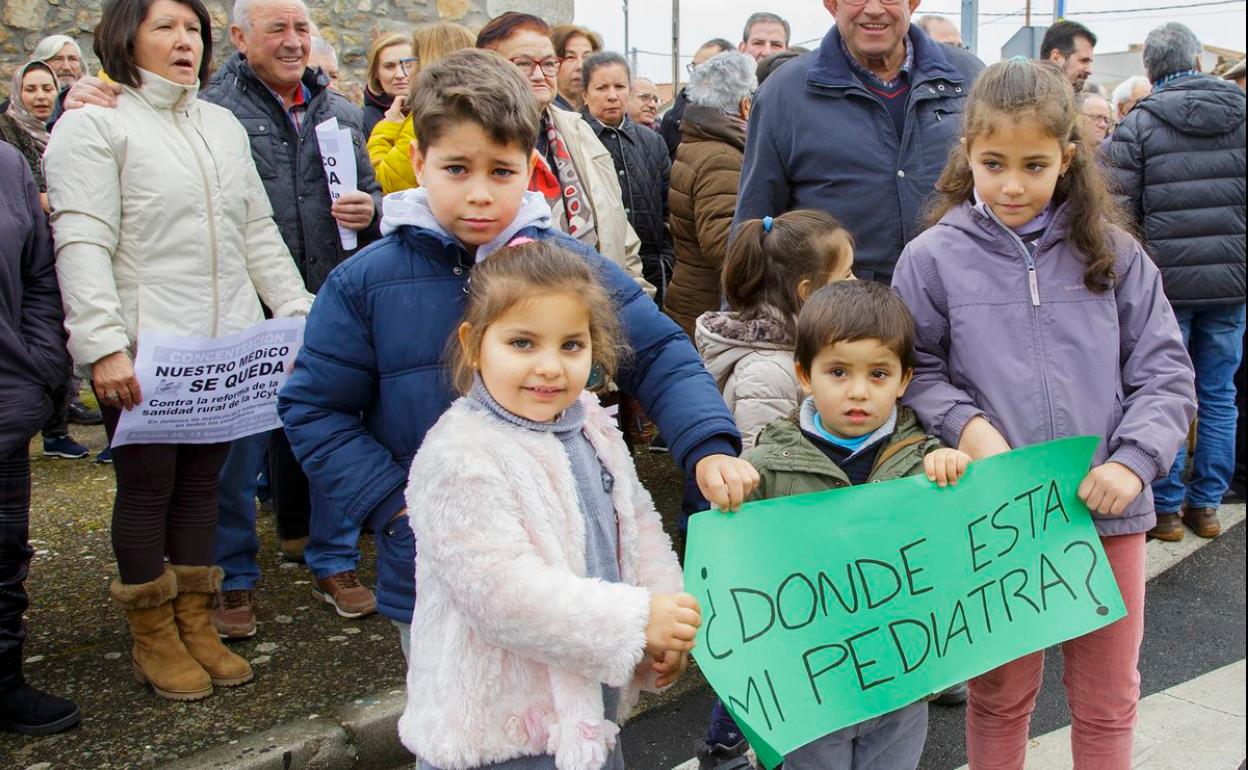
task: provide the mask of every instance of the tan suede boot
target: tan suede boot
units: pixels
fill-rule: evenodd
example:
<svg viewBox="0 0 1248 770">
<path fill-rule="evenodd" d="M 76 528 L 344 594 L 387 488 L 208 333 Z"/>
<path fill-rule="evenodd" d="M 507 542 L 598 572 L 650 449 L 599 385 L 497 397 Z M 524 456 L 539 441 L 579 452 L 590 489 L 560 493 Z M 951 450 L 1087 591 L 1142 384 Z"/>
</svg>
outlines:
<svg viewBox="0 0 1248 770">
<path fill-rule="evenodd" d="M 134 674 L 139 683 L 150 684 L 158 696 L 180 701 L 199 700 L 212 694 L 212 682 L 207 672 L 190 654 L 180 638 L 174 619 L 173 601 L 177 593 L 177 581 L 172 571 L 167 568 L 161 577 L 148 583 L 124 584 L 117 580 L 112 581 L 110 592 L 112 599 L 125 612 L 133 641 L 132 660 Z"/>
<path fill-rule="evenodd" d="M 208 672 L 214 685 L 226 687 L 238 686 L 252 681 L 254 673 L 248 662 L 225 647 L 211 621 L 211 611 L 215 597 L 222 584 L 223 572 L 221 567 L 170 565 L 177 578 L 178 594 L 173 603 L 175 620 L 182 641 L 192 657 Z"/>
</svg>

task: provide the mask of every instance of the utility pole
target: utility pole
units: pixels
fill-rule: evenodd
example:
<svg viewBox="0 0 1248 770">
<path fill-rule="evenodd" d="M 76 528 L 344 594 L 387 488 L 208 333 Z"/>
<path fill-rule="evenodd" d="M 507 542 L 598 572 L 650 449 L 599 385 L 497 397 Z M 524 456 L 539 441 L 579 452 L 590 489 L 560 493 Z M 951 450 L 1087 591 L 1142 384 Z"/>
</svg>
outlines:
<svg viewBox="0 0 1248 770">
<path fill-rule="evenodd" d="M 629 0 L 623 0 L 623 5 L 624 25 L 623 29 L 624 33 L 624 51 L 628 53 L 631 49 L 630 47 L 629 28 Z M 635 65 L 635 61 L 633 67 L 634 76 L 636 74 Z"/>
<path fill-rule="evenodd" d="M 1024 26 L 1029 27 L 1031 26 L 1031 0 L 1026 0 L 1025 7 L 1025 22 Z"/>
<path fill-rule="evenodd" d="M 672 80 L 673 94 L 679 91 L 680 84 L 679 29 L 680 31 L 679 0 L 672 0 Z"/>
<path fill-rule="evenodd" d="M 638 49 L 634 47 L 629 50 L 629 57 L 630 69 L 636 78 L 638 75 Z"/>
<path fill-rule="evenodd" d="M 961 32 L 963 42 L 971 53 L 977 55 L 978 21 L 978 0 L 961 0 Z"/>
</svg>

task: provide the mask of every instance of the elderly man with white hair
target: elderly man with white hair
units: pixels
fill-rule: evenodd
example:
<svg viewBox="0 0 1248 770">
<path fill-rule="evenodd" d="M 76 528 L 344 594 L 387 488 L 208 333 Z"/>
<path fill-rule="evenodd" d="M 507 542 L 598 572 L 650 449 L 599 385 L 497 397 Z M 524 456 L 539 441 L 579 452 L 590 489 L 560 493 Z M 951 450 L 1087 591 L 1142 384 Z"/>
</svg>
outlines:
<svg viewBox="0 0 1248 770">
<path fill-rule="evenodd" d="M 367 154 L 360 109 L 329 88 L 329 77 L 309 65 L 312 23 L 303 0 L 235 0 L 229 34 L 237 52 L 223 63 L 208 84 L 201 84 L 200 98 L 229 109 L 247 131 L 253 156 L 281 234 L 310 291 L 316 293 L 333 268 L 354 252 L 343 248 L 338 227 L 357 231 L 359 248 L 379 237 L 381 194 Z M 249 638 L 256 633 L 253 593 L 258 578 L 255 493 L 258 471 L 268 448 L 270 473 L 283 556 L 307 561 L 316 579 L 313 592 L 344 617 L 355 618 L 375 612 L 375 596 L 356 577 L 358 531 L 313 494 L 280 429 L 271 435 L 259 434 L 234 441 L 220 475 L 216 562 L 225 572 L 222 597 L 212 616 L 219 634 L 226 639 Z M 358 188 L 331 200 L 314 127 L 331 118 L 353 134 Z M 72 89 L 66 107 L 87 103 L 115 107 L 115 88 L 89 76 Z"/>
<path fill-rule="evenodd" d="M 1190 481 L 1184 483 L 1185 449 L 1181 447 L 1168 476 L 1153 484 L 1158 524 L 1149 534 L 1158 540 L 1177 541 L 1184 536 L 1184 524 L 1200 537 L 1209 538 L 1221 534 L 1217 511 L 1234 469 L 1236 416 L 1234 376 L 1242 356 L 1245 325 L 1245 174 L 1245 94 L 1231 82 L 1200 73 L 1200 43 L 1188 27 L 1172 21 L 1152 30 L 1146 39 L 1142 57 L 1154 91 L 1121 121 L 1109 146 L 1108 160 L 1119 193 L 1137 222 L 1147 250 L 1161 270 L 1165 292 L 1174 309 L 1195 368 L 1198 400 L 1197 434 Z"/>
<path fill-rule="evenodd" d="M 1146 76 L 1137 75 L 1128 78 L 1114 88 L 1111 94 L 1111 103 L 1118 123 L 1136 106 L 1136 104 L 1152 92 L 1152 84 Z"/>
<path fill-rule="evenodd" d="M 55 102 L 53 112 L 47 123 L 49 130 L 59 117 L 63 109 L 63 103 L 68 89 L 81 78 L 83 73 L 81 50 L 77 42 L 67 35 L 57 34 L 47 36 L 40 40 L 32 53 L 30 61 L 42 62 L 50 66 L 57 79 L 59 94 Z M 0 115 L 8 110 L 10 98 L 0 101 Z M 83 423 L 86 424 L 99 424 L 99 420 Z"/>
</svg>

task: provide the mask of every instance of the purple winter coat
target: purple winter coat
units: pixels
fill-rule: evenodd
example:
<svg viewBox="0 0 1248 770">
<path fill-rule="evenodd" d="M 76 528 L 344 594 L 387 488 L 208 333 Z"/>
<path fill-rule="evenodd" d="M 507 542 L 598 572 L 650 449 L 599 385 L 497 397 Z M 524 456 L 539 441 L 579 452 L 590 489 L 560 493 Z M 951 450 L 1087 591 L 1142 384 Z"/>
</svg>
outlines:
<svg viewBox="0 0 1248 770">
<path fill-rule="evenodd" d="M 892 285 L 911 309 L 916 321 L 916 372 L 902 402 L 914 409 L 924 424 L 949 446 L 956 446 L 967 421 L 983 414 L 1015 448 L 1067 436 L 1096 434 L 1104 438 L 1094 457 L 1094 465 L 1112 460 L 1128 467 L 1144 481 L 1144 490 L 1119 517 L 1094 517 L 1101 536 L 1133 534 L 1151 530 L 1156 520 L 1150 483 L 1168 471 L 1196 411 L 1193 369 L 1173 312 L 1163 292 L 1159 271 L 1135 240 L 1117 229 L 1112 235 L 1118 256 L 1115 287 L 1099 294 L 1083 285 L 1084 258 L 1066 241 L 1065 205 L 1058 208 L 1032 259 L 1022 241 L 985 207 L 967 202 L 954 209 L 908 244 L 898 262 Z M 1028 279 L 1034 263 L 1034 294 Z"/>
<path fill-rule="evenodd" d="M 22 155 L 6 142 L 0 142 L 0 178 L 9 180 L 0 191 L 0 457 L 23 448 L 51 413 L 50 391 L 64 381 L 69 369 L 63 310 L 56 277 L 51 239 L 32 173 Z"/>
</svg>

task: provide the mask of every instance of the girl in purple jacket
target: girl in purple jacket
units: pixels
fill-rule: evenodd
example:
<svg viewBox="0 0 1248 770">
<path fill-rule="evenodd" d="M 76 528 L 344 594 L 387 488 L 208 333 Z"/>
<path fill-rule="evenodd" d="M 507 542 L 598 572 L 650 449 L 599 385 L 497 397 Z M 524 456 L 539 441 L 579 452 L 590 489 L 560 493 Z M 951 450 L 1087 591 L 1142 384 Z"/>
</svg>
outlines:
<svg viewBox="0 0 1248 770">
<path fill-rule="evenodd" d="M 1105 437 L 1078 492 L 1091 511 L 1128 610 L 1124 619 L 1062 645 L 1075 767 L 1129 768 L 1139 689 L 1138 654 L 1143 632 L 1145 534 L 1156 520 L 1149 484 L 1168 470 L 1195 412 L 1193 374 L 1174 314 L 1163 293 L 1159 272 L 1125 228 L 1094 159 L 1094 148 L 1083 140 L 1070 86 L 1051 65 L 1012 60 L 988 67 L 974 86 L 965 111 L 963 135 L 938 182 L 931 227 L 908 245 L 895 268 L 894 286 L 912 310 L 917 326 L 915 375 L 904 400 L 937 437 L 978 459 L 1018 447 L 1072 435 L 1091 434 Z M 1033 653 L 971 680 L 967 717 L 968 758 L 971 768 L 1023 768 L 1030 717 L 1042 679 L 1043 652 Z"/>
</svg>

